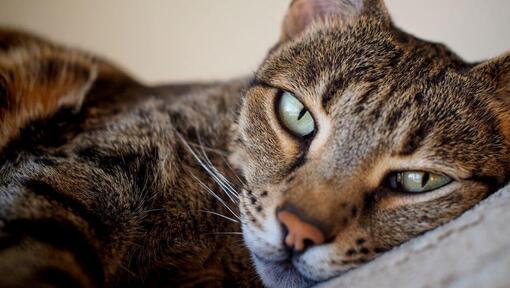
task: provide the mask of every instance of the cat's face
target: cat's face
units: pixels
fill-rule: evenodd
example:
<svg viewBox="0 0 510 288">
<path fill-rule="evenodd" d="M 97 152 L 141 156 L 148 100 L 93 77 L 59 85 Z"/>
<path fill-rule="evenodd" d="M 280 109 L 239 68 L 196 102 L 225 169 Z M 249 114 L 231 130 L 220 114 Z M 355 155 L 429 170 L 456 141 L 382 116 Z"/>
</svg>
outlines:
<svg viewBox="0 0 510 288">
<path fill-rule="evenodd" d="M 467 65 L 441 45 L 425 42 L 403 33 L 392 25 L 382 4 L 376 1 L 305 0 L 293 2 L 285 21 L 282 40 L 270 53 L 257 72 L 256 78 L 244 98 L 238 128 L 239 137 L 231 160 L 241 169 L 248 184 L 240 199 L 244 238 L 263 281 L 269 286 L 304 286 L 336 276 L 407 240 L 457 217 L 507 181 L 509 170 L 508 113 L 504 97 L 509 96 L 510 80 L 509 55 L 475 66 Z"/>
</svg>

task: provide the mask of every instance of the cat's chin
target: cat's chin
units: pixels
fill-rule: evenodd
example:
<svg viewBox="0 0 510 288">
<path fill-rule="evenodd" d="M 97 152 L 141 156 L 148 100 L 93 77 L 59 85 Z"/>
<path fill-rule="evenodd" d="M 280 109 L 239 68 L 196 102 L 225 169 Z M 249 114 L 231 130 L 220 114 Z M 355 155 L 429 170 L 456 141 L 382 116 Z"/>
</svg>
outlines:
<svg viewBox="0 0 510 288">
<path fill-rule="evenodd" d="M 271 261 L 267 261 L 253 254 L 252 253 L 252 257 L 256 267 L 257 271 L 261 278 L 265 286 L 270 288 L 277 287 L 300 288 L 309 287 L 318 283 L 305 277 L 288 261 L 279 262 Z"/>
</svg>

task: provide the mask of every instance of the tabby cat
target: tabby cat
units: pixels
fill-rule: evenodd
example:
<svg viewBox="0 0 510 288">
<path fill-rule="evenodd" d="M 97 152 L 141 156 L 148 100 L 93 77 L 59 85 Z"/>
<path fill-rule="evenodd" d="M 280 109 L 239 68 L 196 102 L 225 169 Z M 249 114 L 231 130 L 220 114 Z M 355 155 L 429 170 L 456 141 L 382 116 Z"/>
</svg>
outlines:
<svg viewBox="0 0 510 288">
<path fill-rule="evenodd" d="M 0 29 L 0 274 L 0 287 L 216 287 L 233 286 L 306 287 L 339 275 L 420 234 L 453 219 L 505 184 L 510 176 L 510 53 L 482 63 L 468 64 L 440 44 L 423 41 L 395 28 L 381 0 L 294 0 L 283 23 L 282 36 L 253 76 L 221 83 L 172 85 L 148 88 L 104 60 L 11 29 Z"/>
</svg>

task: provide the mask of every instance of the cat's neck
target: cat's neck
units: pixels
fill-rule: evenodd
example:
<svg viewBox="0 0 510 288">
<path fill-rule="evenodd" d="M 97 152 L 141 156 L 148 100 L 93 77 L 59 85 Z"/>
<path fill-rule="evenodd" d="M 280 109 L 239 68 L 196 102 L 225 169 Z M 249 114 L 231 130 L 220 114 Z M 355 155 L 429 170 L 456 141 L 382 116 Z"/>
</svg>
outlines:
<svg viewBox="0 0 510 288">
<path fill-rule="evenodd" d="M 203 85 L 191 85 L 169 86 L 158 88 L 159 94 L 166 103 L 165 108 L 176 131 L 176 144 L 180 159 L 184 162 L 187 170 L 182 170 L 181 175 L 177 175 L 178 186 L 185 189 L 188 198 L 196 200 L 193 205 L 198 210 L 188 216 L 189 223 L 182 223 L 188 227 L 197 226 L 198 231 L 192 231 L 193 236 L 188 240 L 197 242 L 196 246 L 203 247 L 200 253 L 214 255 L 215 260 L 209 263 L 219 262 L 220 266 L 198 263 L 200 267 L 208 266 L 207 271 L 220 269 L 226 281 L 232 281 L 252 286 L 255 273 L 251 266 L 248 252 L 242 242 L 237 193 L 241 193 L 242 181 L 227 161 L 230 152 L 228 148 L 234 136 L 232 132 L 235 124 L 243 92 L 249 83 L 249 79 L 241 79 L 219 84 Z M 213 193 L 218 196 L 221 200 L 211 194 Z M 201 213 L 206 210 L 210 213 Z"/>
</svg>

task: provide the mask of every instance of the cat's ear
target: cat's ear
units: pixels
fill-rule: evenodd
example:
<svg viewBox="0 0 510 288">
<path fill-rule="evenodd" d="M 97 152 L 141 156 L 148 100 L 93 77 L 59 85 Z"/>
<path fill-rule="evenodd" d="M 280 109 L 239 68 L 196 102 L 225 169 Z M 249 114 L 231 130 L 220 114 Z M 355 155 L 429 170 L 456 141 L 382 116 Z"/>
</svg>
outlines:
<svg viewBox="0 0 510 288">
<path fill-rule="evenodd" d="M 291 3 L 283 23 L 281 39 L 283 41 L 290 40 L 301 34 L 311 23 L 329 18 L 335 18 L 347 21 L 352 20 L 364 14 L 378 17 L 383 21 L 389 21 L 389 15 L 382 0 L 293 0 Z"/>
<path fill-rule="evenodd" d="M 471 71 L 472 75 L 476 78 L 480 78 L 490 82 L 492 84 L 494 96 L 499 98 L 510 106 L 510 52 L 508 52 L 503 55 L 498 57 L 481 63 L 474 67 Z"/>
<path fill-rule="evenodd" d="M 0 148 L 19 134 L 20 130 L 35 120 L 47 118 L 65 108 L 77 111 L 80 107 L 97 74 L 97 68 L 92 59 L 79 53 L 58 48 L 35 37 L 14 31 L 0 30 Z"/>
</svg>

